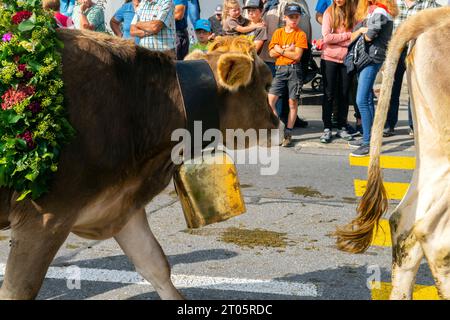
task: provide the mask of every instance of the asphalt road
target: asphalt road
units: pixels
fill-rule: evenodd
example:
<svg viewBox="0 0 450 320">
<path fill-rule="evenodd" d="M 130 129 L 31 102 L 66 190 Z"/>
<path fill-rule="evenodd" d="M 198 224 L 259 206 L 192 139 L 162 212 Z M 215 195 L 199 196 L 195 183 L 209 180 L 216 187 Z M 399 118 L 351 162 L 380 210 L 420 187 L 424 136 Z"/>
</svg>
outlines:
<svg viewBox="0 0 450 320">
<path fill-rule="evenodd" d="M 375 274 L 380 276 L 375 280 L 390 282 L 391 249 L 386 246 L 373 246 L 365 254 L 353 255 L 338 251 L 331 233 L 339 226 L 351 220 L 355 213 L 357 199 L 353 184 L 354 179 L 366 179 L 366 167 L 351 167 L 348 160 L 349 146 L 339 139 L 325 146 L 318 143 L 321 127 L 319 106 L 305 106 L 300 111 L 310 122 L 309 129 L 296 129 L 294 137 L 295 147 L 280 150 L 280 167 L 277 175 L 261 176 L 259 165 L 238 165 L 238 170 L 247 209 L 246 213 L 227 221 L 211 225 L 192 231 L 187 230 L 182 211 L 173 189 L 172 184 L 146 208 L 152 229 L 167 255 L 172 269 L 175 284 L 188 299 L 372 299 L 372 294 L 366 283 Z M 159 299 L 153 288 L 135 273 L 133 266 L 114 241 L 91 241 L 70 235 L 53 262 L 37 299 Z M 406 122 L 401 120 L 399 135 L 389 138 L 384 149 L 390 155 L 414 155 L 413 142 L 405 127 Z M 409 182 L 412 174 L 411 170 L 385 170 L 385 180 L 399 182 Z M 9 232 L 4 231 L 0 233 L 0 275 L 7 259 Z M 424 285 L 434 284 L 424 261 L 420 269 L 417 282 Z M 70 281 L 74 273 L 81 277 L 80 283 Z M 406 110 L 402 109 L 400 118 L 405 120 Z M 393 207 L 397 202 L 391 201 Z"/>
</svg>

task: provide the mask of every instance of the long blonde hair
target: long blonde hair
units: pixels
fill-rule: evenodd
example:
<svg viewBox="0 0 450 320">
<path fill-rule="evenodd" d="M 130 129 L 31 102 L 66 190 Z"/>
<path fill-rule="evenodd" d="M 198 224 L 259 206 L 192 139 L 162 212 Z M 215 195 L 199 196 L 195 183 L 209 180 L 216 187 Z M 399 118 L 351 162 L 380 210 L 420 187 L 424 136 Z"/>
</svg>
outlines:
<svg viewBox="0 0 450 320">
<path fill-rule="evenodd" d="M 355 16 L 357 21 L 361 21 L 365 19 L 367 17 L 369 5 L 374 4 L 380 4 L 385 5 L 387 9 L 389 14 L 393 17 L 396 17 L 399 13 L 397 5 L 395 0 L 359 0 L 358 3 Z"/>
<path fill-rule="evenodd" d="M 351 30 L 355 23 L 354 15 L 355 9 L 354 0 L 346 0 L 345 4 L 344 4 L 343 8 L 336 5 L 334 0 L 327 10 L 331 16 L 332 20 L 332 26 L 333 30 L 336 30 L 342 26 L 347 30 Z"/>
<path fill-rule="evenodd" d="M 229 9 L 236 8 L 234 7 L 239 7 L 240 9 L 240 4 L 238 0 L 224 0 L 222 18 L 222 22 L 223 22 L 227 19 L 229 15 L 228 14 Z"/>
</svg>

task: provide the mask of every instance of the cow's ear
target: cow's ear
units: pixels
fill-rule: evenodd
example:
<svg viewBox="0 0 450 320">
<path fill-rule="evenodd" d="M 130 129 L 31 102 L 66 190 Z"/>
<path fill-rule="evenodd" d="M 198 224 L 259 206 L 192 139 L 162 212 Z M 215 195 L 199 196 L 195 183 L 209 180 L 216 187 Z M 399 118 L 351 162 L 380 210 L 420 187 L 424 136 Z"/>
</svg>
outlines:
<svg viewBox="0 0 450 320">
<path fill-rule="evenodd" d="M 220 56 L 217 63 L 217 69 L 219 84 L 227 89 L 231 91 L 236 91 L 241 87 L 247 85 L 251 80 L 253 68 L 253 59 L 249 55 L 238 53 L 225 53 Z"/>
<path fill-rule="evenodd" d="M 198 60 L 207 59 L 207 54 L 202 51 L 198 49 L 194 50 L 189 54 L 186 56 L 184 60 Z"/>
</svg>

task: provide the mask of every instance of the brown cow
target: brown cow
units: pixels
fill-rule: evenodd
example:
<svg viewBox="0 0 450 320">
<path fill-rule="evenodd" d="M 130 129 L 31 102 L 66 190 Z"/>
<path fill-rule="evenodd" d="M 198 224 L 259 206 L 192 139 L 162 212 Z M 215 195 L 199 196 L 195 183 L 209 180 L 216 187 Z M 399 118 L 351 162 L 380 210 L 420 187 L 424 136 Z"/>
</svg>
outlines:
<svg viewBox="0 0 450 320">
<path fill-rule="evenodd" d="M 30 299 L 37 295 L 52 259 L 70 232 L 89 239 L 105 239 L 114 237 L 143 277 L 151 283 L 162 299 L 177 299 L 182 297 L 172 284 L 167 259 L 149 227 L 144 208 L 147 203 L 168 185 L 176 167 L 171 160 L 171 150 L 177 142 L 171 141 L 171 133 L 178 128 L 184 128 L 186 124 L 181 92 L 178 85 L 174 62 L 165 54 L 149 51 L 124 40 L 88 31 L 59 30 L 58 35 L 65 45 L 63 52 L 63 79 L 65 83 L 65 99 L 70 121 L 77 132 L 76 138 L 62 151 L 58 171 L 52 181 L 50 192 L 37 200 L 16 202 L 17 193 L 6 189 L 0 189 L 0 228 L 10 227 L 12 241 L 0 297 L 4 299 Z M 210 64 L 218 84 L 220 129 L 237 128 L 273 129 L 278 127 L 278 121 L 271 112 L 266 100 L 266 89 L 271 83 L 270 71 L 249 45 L 240 40 L 219 38 L 210 53 L 200 56 Z"/>
</svg>

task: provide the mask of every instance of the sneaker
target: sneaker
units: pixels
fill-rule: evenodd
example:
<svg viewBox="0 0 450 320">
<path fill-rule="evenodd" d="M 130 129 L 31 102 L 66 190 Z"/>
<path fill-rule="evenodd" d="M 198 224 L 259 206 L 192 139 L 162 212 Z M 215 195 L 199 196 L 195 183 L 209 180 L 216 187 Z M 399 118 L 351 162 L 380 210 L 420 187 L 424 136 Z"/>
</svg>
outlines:
<svg viewBox="0 0 450 320">
<path fill-rule="evenodd" d="M 320 142 L 323 143 L 330 143 L 332 139 L 332 133 L 330 129 L 325 129 L 324 132 L 320 138 Z"/>
<path fill-rule="evenodd" d="M 349 141 L 348 145 L 353 148 L 358 148 L 362 146 L 363 144 L 363 139 L 356 139 L 358 140 Z"/>
<path fill-rule="evenodd" d="M 351 135 L 354 135 L 358 133 L 356 129 L 352 126 L 349 124 L 347 124 L 346 127 L 347 132 Z"/>
<path fill-rule="evenodd" d="M 352 135 L 348 133 L 347 129 L 344 127 L 337 131 L 336 136 L 342 138 L 344 140 L 349 141 L 353 140 L 353 136 Z"/>
<path fill-rule="evenodd" d="M 292 134 L 288 133 L 285 133 L 285 135 L 283 141 L 281 145 L 283 147 L 290 147 L 292 144 Z"/>
<path fill-rule="evenodd" d="M 409 130 L 409 134 L 410 136 L 414 136 L 414 129 L 410 127 Z"/>
<path fill-rule="evenodd" d="M 301 128 L 305 128 L 308 126 L 309 122 L 303 119 L 298 117 L 295 122 L 294 127 Z"/>
<path fill-rule="evenodd" d="M 395 131 L 394 128 L 385 128 L 383 131 L 383 137 L 389 137 L 395 135 Z"/>
<path fill-rule="evenodd" d="M 351 156 L 356 157 L 361 157 L 368 156 L 370 153 L 370 145 L 366 145 L 362 144 L 358 149 L 354 150 L 351 154 Z"/>
</svg>

